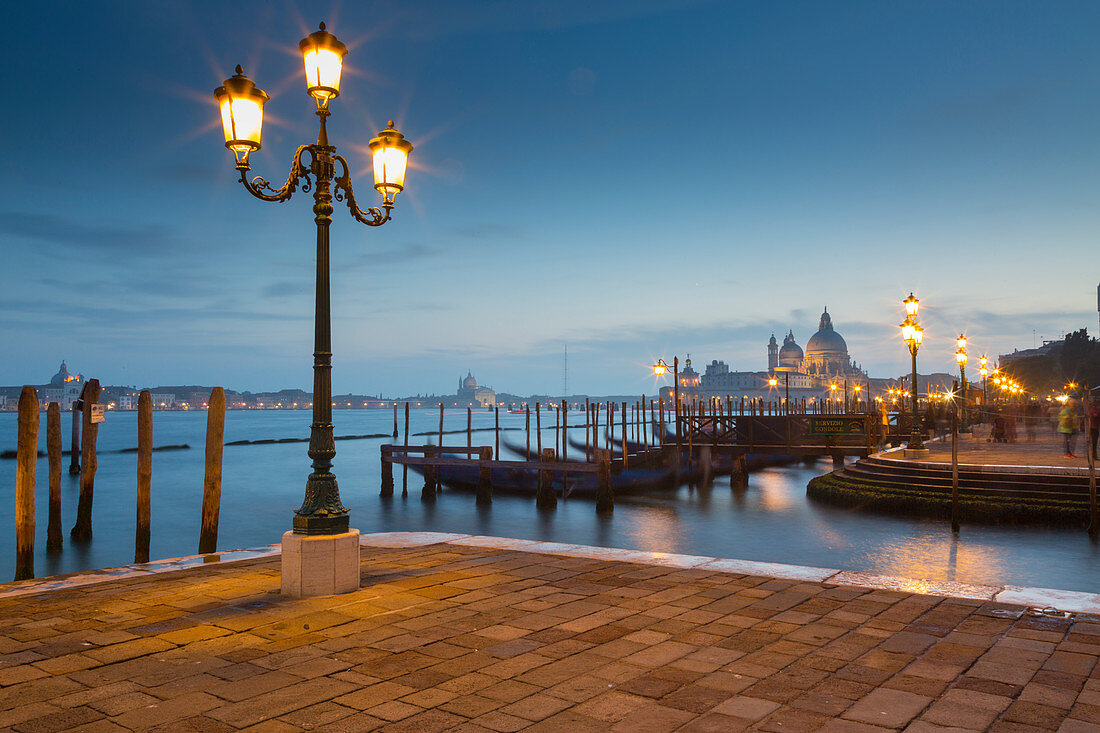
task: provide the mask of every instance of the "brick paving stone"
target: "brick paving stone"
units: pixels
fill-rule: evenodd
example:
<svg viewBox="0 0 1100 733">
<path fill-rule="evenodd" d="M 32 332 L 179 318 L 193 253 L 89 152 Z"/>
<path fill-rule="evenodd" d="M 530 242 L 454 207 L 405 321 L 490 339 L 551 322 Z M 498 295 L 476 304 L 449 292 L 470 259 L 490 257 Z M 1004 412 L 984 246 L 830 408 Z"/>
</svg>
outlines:
<svg viewBox="0 0 1100 733">
<path fill-rule="evenodd" d="M 742 695 L 735 695 L 714 708 L 715 712 L 750 721 L 757 721 L 779 708 L 779 703 L 769 700 Z"/>
<path fill-rule="evenodd" d="M 441 544 L 409 548 L 374 548 L 362 558 L 364 588 L 343 597 L 281 599 L 276 557 L 53 591 L 47 597 L 0 598 L 0 728 L 19 730 L 290 730 L 313 726 L 328 730 L 475 731 L 819 730 L 858 733 L 892 730 L 1058 730 L 1095 733 L 1100 713 L 1100 618 L 1083 613 L 1069 620 L 991 615 L 1001 604 L 723 573 Z"/>
<path fill-rule="evenodd" d="M 930 697 L 884 688 L 878 688 L 859 700 L 840 717 L 846 719 L 896 729 L 904 726 L 933 701 Z"/>
</svg>

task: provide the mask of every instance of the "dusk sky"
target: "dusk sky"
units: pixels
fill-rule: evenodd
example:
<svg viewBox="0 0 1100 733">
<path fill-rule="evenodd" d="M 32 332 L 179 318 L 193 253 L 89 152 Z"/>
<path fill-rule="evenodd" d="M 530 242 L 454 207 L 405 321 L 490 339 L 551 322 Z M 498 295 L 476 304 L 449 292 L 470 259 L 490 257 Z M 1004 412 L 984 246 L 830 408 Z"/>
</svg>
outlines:
<svg viewBox="0 0 1100 733">
<path fill-rule="evenodd" d="M 367 229 L 338 204 L 332 227 L 333 391 L 393 395 L 453 392 L 466 370 L 501 392 L 560 394 L 566 344 L 570 393 L 654 393 L 653 360 L 691 354 L 697 366 L 721 358 L 734 369 L 765 369 L 767 338 L 792 330 L 803 348 L 826 305 L 852 356 L 878 378 L 906 373 L 910 358 L 898 334 L 902 299 L 912 290 L 922 300 L 921 372 L 954 370 L 954 336 L 965 329 L 974 355 L 1010 352 L 1085 326 L 1096 336 L 1100 247 L 1100 4 L 1093 2 L 614 2 L 348 2 L 24 3 L 7 6 L 5 135 L 7 186 L 0 208 L 2 384 L 42 383 L 65 358 L 71 369 L 113 385 L 200 384 L 255 391 L 312 385 L 314 232 L 309 193 L 278 205 L 260 202 L 241 189 L 211 95 L 237 64 L 271 96 L 253 172 L 281 185 L 295 147 L 317 136 L 296 43 L 321 21 L 351 48 L 329 126 L 330 139 L 354 165 L 360 203 L 375 205 L 366 142 L 392 119 L 417 148 L 391 224 Z"/>
</svg>

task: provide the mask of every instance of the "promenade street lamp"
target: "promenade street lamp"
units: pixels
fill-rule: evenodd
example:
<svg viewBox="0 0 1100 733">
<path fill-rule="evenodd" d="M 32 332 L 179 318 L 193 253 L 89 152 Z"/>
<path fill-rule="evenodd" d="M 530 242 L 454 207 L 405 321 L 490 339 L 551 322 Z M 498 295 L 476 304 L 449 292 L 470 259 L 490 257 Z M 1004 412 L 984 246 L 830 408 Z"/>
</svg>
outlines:
<svg viewBox="0 0 1100 733">
<path fill-rule="evenodd" d="M 958 348 L 955 356 L 960 368 L 961 382 L 960 432 L 969 432 L 968 421 L 968 384 L 965 375 L 965 369 L 968 359 L 968 355 L 966 351 L 966 345 L 967 341 L 964 335 L 960 334 L 957 340 L 957 344 Z"/>
<path fill-rule="evenodd" d="M 907 316 L 904 322 L 900 326 L 903 339 L 906 343 L 911 354 L 912 362 L 911 396 L 912 404 L 912 425 L 911 436 L 908 447 L 911 450 L 924 450 L 924 445 L 919 423 L 918 404 L 917 352 L 923 339 L 923 330 L 918 321 L 919 300 L 911 293 L 908 298 L 903 301 Z"/>
<path fill-rule="evenodd" d="M 680 414 L 679 382 L 678 371 L 678 356 L 675 356 L 673 365 L 674 385 L 674 395 L 676 426 L 677 458 L 679 460 L 682 441 L 681 435 Z M 655 376 L 664 376 L 667 372 L 668 366 L 662 359 L 658 359 L 657 363 L 654 365 L 653 370 Z M 661 420 L 663 425 L 664 416 L 662 415 Z"/>
<path fill-rule="evenodd" d="M 414 147 L 393 126 L 393 122 L 367 144 L 374 158 L 374 188 L 382 195 L 381 207 L 360 208 L 354 196 L 349 165 L 328 140 L 326 125 L 331 100 L 339 96 L 342 64 L 348 48 L 326 29 L 323 22 L 318 29 L 300 42 L 308 94 L 315 99 L 319 126 L 316 143 L 299 146 L 292 157 L 289 175 L 283 186 L 277 189 L 261 176 L 249 178 L 249 154 L 260 149 L 264 105 L 270 97 L 245 76 L 241 67 L 213 93 L 220 107 L 226 147 L 233 152 L 241 183 L 248 192 L 260 200 L 279 203 L 289 200 L 300 184 L 303 193 L 313 190 L 313 210 L 316 226 L 316 281 L 313 416 L 308 451 L 313 470 L 307 479 L 303 503 L 293 518 L 293 533 L 304 535 L 336 535 L 349 531 L 348 511 L 342 504 L 332 466 L 335 450 L 332 422 L 329 233 L 334 200 L 345 203 L 352 217 L 366 226 L 377 227 L 389 222 L 397 193 L 403 190 L 408 158 Z"/>
</svg>

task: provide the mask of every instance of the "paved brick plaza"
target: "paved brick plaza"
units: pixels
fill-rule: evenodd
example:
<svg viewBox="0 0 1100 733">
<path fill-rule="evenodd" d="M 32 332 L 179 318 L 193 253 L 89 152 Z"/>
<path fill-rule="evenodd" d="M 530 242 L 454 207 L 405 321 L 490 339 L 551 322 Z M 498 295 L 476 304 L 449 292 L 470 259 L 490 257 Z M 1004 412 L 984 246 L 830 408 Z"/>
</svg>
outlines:
<svg viewBox="0 0 1100 733">
<path fill-rule="evenodd" d="M 304 600 L 284 599 L 278 593 L 278 556 L 0 599 L 0 728 L 20 731 L 221 730 L 570 731 L 813 731 L 959 730 L 1100 732 L 1100 617 L 1080 614 L 1074 620 L 1021 616 L 1019 606 L 728 573 L 446 544 L 408 548 L 363 547 L 363 589 L 352 595 Z"/>
</svg>

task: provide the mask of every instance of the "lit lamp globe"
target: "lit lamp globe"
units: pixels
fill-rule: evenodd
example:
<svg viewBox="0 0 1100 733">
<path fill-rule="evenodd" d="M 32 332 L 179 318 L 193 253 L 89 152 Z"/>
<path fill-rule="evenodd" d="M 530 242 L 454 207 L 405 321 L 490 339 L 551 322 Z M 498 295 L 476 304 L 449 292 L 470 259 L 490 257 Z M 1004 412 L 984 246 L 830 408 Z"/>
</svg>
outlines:
<svg viewBox="0 0 1100 733">
<path fill-rule="evenodd" d="M 260 149 L 264 104 L 269 100 L 270 96 L 258 88 L 253 81 L 244 75 L 242 67 L 237 65 L 234 76 L 224 81 L 222 85 L 215 90 L 214 95 L 219 106 L 225 139 L 225 147 L 233 152 L 239 166 L 247 166 L 249 153 Z"/>
<path fill-rule="evenodd" d="M 662 376 L 666 374 L 667 369 L 667 365 L 662 361 L 664 360 L 659 360 L 653 367 L 653 372 L 655 376 Z"/>
<path fill-rule="evenodd" d="M 956 352 L 956 359 L 959 365 L 965 367 L 968 360 L 968 356 L 966 352 L 961 348 Z"/>
<path fill-rule="evenodd" d="M 339 92 L 343 58 L 347 54 L 348 48 L 332 34 L 326 31 L 325 23 L 321 22 L 319 29 L 302 40 L 299 44 L 299 49 L 303 56 L 308 94 L 315 98 L 319 109 L 326 107 L 329 100 L 338 96 Z"/>
<path fill-rule="evenodd" d="M 961 334 L 957 339 L 957 345 L 960 350 L 966 349 L 967 341 L 965 335 Z"/>
<path fill-rule="evenodd" d="M 372 152 L 375 178 L 375 187 L 383 196 L 383 206 L 392 206 L 396 195 L 403 190 L 408 158 L 414 147 L 394 127 L 394 123 L 391 119 L 387 128 L 371 139 L 368 145 Z"/>
<path fill-rule="evenodd" d="M 915 345 L 919 347 L 922 342 L 923 338 L 923 328 L 917 324 L 913 326 L 912 338 Z"/>
<path fill-rule="evenodd" d="M 907 343 L 912 343 L 916 327 L 912 320 L 908 319 L 900 325 L 903 340 Z"/>
<path fill-rule="evenodd" d="M 915 298 L 914 294 L 912 292 L 903 302 L 908 317 L 914 318 L 918 315 L 919 303 L 919 299 Z"/>
<path fill-rule="evenodd" d="M 778 380 L 776 377 L 772 377 L 768 379 L 768 384 L 770 387 L 774 387 L 778 385 Z"/>
</svg>

